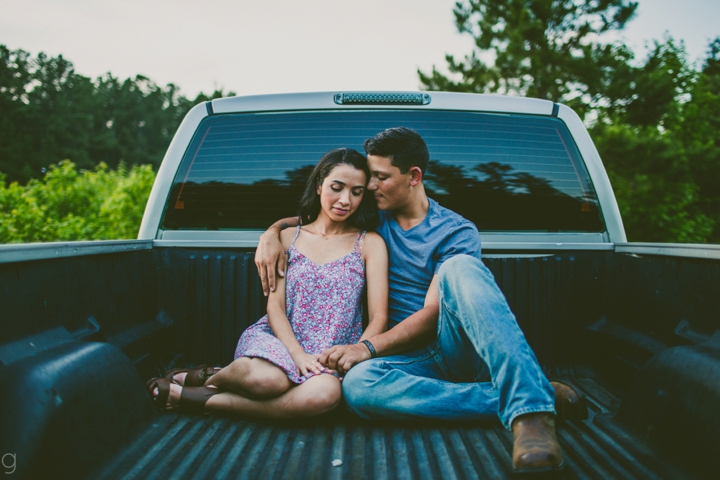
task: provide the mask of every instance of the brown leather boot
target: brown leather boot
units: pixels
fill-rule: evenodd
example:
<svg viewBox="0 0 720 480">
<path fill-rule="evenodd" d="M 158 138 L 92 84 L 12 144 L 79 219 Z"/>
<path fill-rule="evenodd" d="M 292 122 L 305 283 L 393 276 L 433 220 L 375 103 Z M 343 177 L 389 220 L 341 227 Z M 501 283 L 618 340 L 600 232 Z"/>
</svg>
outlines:
<svg viewBox="0 0 720 480">
<path fill-rule="evenodd" d="M 563 420 L 583 420 L 588 418 L 588 413 L 587 404 L 585 398 L 571 386 L 558 381 L 552 381 L 551 384 L 555 391 L 555 407 L 558 421 Z"/>
<path fill-rule="evenodd" d="M 554 415 L 542 412 L 520 415 L 512 423 L 514 439 L 512 462 L 513 469 L 518 473 L 534 473 L 556 471 L 563 468 L 564 464 L 559 444 L 556 437 Z"/>
</svg>

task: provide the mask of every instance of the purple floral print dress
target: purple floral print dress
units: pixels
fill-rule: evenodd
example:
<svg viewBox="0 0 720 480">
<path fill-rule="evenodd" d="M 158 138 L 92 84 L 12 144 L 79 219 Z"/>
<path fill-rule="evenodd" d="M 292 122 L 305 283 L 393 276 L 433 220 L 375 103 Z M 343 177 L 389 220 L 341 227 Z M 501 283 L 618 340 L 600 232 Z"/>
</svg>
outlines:
<svg viewBox="0 0 720 480">
<path fill-rule="evenodd" d="M 364 264 L 361 255 L 365 232 L 359 232 L 353 251 L 344 256 L 322 265 L 314 263 L 295 248 L 294 244 L 300 231 L 300 226 L 287 253 L 289 255 L 286 279 L 286 313 L 297 340 L 307 354 L 319 354 L 333 345 L 356 344 L 361 337 L 363 311 L 361 297 L 365 282 Z M 287 348 L 273 333 L 266 315 L 256 323 L 246 329 L 240 338 L 234 355 L 236 359 L 242 356 L 263 358 L 283 369 L 291 381 L 299 385 L 315 374 L 310 373 L 306 376 L 300 375 Z"/>
</svg>

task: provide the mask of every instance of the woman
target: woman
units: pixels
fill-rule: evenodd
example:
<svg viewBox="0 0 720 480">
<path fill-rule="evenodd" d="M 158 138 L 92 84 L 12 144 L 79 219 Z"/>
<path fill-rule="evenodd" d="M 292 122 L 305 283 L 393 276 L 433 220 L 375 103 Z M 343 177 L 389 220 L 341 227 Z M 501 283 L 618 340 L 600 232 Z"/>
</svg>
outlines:
<svg viewBox="0 0 720 480">
<path fill-rule="evenodd" d="M 300 206 L 300 227 L 282 231 L 281 241 L 288 255 L 288 270 L 285 278 L 281 277 L 268 299 L 267 315 L 246 330 L 240 338 L 233 363 L 223 369 L 201 368 L 190 370 L 172 370 L 163 378 L 150 379 L 148 388 L 157 406 L 167 410 L 232 412 L 274 418 L 283 418 L 318 415 L 334 408 L 341 398 L 340 379 L 336 372 L 324 368 L 317 360 L 321 352 L 334 345 L 356 343 L 384 331 L 387 325 L 388 265 L 387 250 L 381 237 L 373 232 L 365 232 L 377 225 L 377 210 L 371 197 L 364 194 L 369 175 L 366 158 L 352 149 L 334 149 L 322 157 L 309 178 Z M 366 287 L 369 324 L 362 334 L 362 292 Z"/>
</svg>

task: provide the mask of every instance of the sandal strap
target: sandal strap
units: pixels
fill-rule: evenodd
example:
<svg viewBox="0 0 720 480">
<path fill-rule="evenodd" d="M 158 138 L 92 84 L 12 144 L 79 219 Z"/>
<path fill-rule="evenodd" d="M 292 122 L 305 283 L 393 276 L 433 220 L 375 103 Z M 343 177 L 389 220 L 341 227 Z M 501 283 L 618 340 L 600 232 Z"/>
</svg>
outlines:
<svg viewBox="0 0 720 480">
<path fill-rule="evenodd" d="M 165 373 L 164 378 L 174 382 L 174 376 L 181 373 L 186 373 L 186 377 L 183 386 L 188 387 L 197 387 L 204 386 L 207 379 L 216 374 L 215 367 L 209 367 L 205 365 L 202 365 L 194 368 L 177 368 L 169 370 Z"/>
<path fill-rule="evenodd" d="M 147 389 L 156 407 L 165 411 L 170 391 L 170 381 L 162 377 L 155 377 L 147 381 L 146 384 Z M 158 395 L 154 397 L 154 391 L 157 387 L 158 391 Z"/>
<path fill-rule="evenodd" d="M 217 389 L 201 386 L 199 387 L 184 387 L 183 386 L 179 404 L 179 411 L 187 413 L 203 413 L 205 409 L 205 405 L 210 397 L 211 397 L 221 392 Z"/>
<path fill-rule="evenodd" d="M 185 386 L 193 387 L 197 387 L 204 386 L 207 379 L 213 376 L 216 372 L 214 367 L 206 367 L 204 368 L 199 368 L 193 369 L 188 371 L 185 381 Z"/>
</svg>

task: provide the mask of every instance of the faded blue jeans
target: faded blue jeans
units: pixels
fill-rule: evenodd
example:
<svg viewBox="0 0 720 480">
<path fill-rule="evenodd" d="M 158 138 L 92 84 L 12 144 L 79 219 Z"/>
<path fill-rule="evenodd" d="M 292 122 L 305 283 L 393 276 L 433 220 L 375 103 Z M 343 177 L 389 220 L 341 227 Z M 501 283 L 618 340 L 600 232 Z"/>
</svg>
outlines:
<svg viewBox="0 0 720 480">
<path fill-rule="evenodd" d="M 349 409 L 364 418 L 473 420 L 498 418 L 509 430 L 515 417 L 526 413 L 554 412 L 554 390 L 543 373 L 492 274 L 479 259 L 461 254 L 448 260 L 440 268 L 438 281 L 440 310 L 437 328 L 437 340 L 423 349 L 403 355 L 376 358 L 360 363 L 347 372 L 342 384 L 343 392 Z"/>
</svg>

